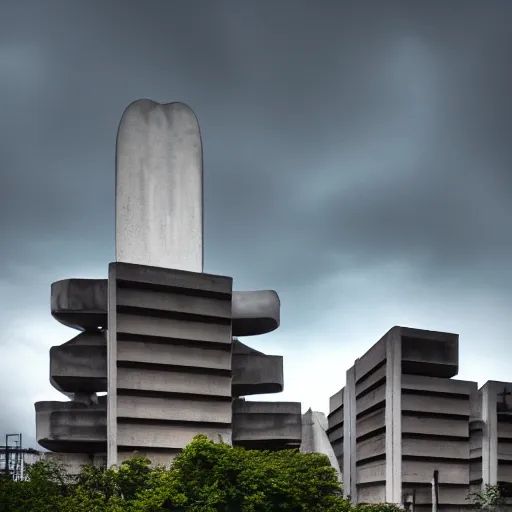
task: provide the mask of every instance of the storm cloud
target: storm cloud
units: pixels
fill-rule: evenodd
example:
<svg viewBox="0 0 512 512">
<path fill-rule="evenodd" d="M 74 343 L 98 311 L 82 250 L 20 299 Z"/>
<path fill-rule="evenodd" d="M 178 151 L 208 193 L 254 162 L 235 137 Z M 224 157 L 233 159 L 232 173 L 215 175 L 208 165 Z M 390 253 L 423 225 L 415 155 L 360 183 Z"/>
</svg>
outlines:
<svg viewBox="0 0 512 512">
<path fill-rule="evenodd" d="M 1 312 L 4 335 L 0 349 L 0 434 L 21 431 L 34 447 L 34 400 L 63 398 L 48 384 L 49 348 L 69 340 L 75 333 L 52 320 L 49 309 L 50 282 L 69 277 L 105 277 L 108 263 L 114 259 L 114 162 L 116 129 L 124 108 L 133 100 L 146 97 L 160 102 L 183 101 L 192 107 L 198 116 L 203 136 L 205 175 L 205 271 L 234 276 L 236 289 L 276 288 L 282 299 L 282 326 L 277 332 L 245 341 L 256 349 L 285 356 L 285 392 L 263 399 L 296 400 L 327 413 L 328 398 L 344 384 L 346 369 L 390 327 L 400 325 L 460 333 L 460 377 L 473 380 L 510 380 L 512 357 L 508 354 L 512 297 L 512 231 L 512 103 L 511 98 L 512 5 L 508 0 L 435 2 L 423 1 L 269 1 L 53 1 L 4 0 L 0 9 L 0 198 Z"/>
</svg>

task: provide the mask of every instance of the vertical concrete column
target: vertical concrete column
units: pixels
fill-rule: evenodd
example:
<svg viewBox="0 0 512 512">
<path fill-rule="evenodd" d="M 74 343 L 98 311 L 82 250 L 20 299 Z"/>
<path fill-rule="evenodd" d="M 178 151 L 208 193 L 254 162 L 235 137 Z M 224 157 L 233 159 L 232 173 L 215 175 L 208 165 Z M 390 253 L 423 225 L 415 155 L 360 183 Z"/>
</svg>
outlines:
<svg viewBox="0 0 512 512">
<path fill-rule="evenodd" d="M 385 446 L 386 450 L 386 502 L 400 505 L 402 501 L 401 489 L 402 485 L 402 450 L 401 427 L 401 363 L 402 355 L 400 329 L 392 329 L 388 334 L 388 338 L 386 346 L 386 369 L 385 414 L 386 436 Z"/>
<path fill-rule="evenodd" d="M 138 100 L 129 105 L 122 116 L 117 135 L 116 170 L 116 261 L 196 272 L 203 272 L 203 189 L 202 144 L 198 122 L 192 110 L 182 103 L 159 104 L 149 100 Z"/>
<path fill-rule="evenodd" d="M 109 265 L 108 274 L 107 303 L 108 324 L 107 337 L 107 467 L 117 465 L 117 361 L 117 330 L 116 297 L 116 269 L 114 265 Z"/>
<path fill-rule="evenodd" d="M 355 375 L 355 365 L 346 371 L 346 384 L 344 390 L 344 411 L 344 427 L 343 450 L 343 471 L 344 497 L 349 497 L 353 503 L 357 503 L 357 484 L 356 461 L 356 414 Z"/>
<path fill-rule="evenodd" d="M 496 382 L 490 380 L 481 388 L 482 406 L 481 408 L 482 412 L 483 430 L 482 441 L 482 490 L 487 485 L 496 485 L 498 481 L 498 448 L 497 443 L 498 439 L 497 422 L 497 395 Z"/>
</svg>

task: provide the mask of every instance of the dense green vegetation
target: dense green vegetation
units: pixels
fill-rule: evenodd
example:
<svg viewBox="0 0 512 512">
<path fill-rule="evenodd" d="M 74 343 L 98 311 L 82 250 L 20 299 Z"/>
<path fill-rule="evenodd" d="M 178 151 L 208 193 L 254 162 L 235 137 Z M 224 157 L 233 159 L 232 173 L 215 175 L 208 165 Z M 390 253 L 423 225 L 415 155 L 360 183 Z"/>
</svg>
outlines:
<svg viewBox="0 0 512 512">
<path fill-rule="evenodd" d="M 393 512 L 398 509 L 392 506 L 353 507 L 341 497 L 341 488 L 326 456 L 318 454 L 302 454 L 295 450 L 276 452 L 264 452 L 234 448 L 224 444 L 213 443 L 203 436 L 198 436 L 183 451 L 169 470 L 162 468 L 151 468 L 148 459 L 135 458 L 114 469 L 85 466 L 78 477 L 69 477 L 62 467 L 45 460 L 38 462 L 29 469 L 29 479 L 20 483 L 5 479 L 0 481 L 0 512 L 142 512 L 173 511 L 207 512 L 263 512 L 278 511 L 301 512 L 343 511 L 366 512 Z"/>
</svg>

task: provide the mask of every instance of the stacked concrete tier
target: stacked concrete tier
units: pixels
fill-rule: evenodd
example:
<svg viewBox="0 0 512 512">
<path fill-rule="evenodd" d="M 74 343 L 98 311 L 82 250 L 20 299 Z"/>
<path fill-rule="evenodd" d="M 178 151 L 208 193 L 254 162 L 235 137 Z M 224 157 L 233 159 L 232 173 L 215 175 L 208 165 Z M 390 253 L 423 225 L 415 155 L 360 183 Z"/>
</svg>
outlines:
<svg viewBox="0 0 512 512">
<path fill-rule="evenodd" d="M 264 402 L 246 401 L 242 399 L 236 399 L 233 404 L 233 444 L 251 449 L 282 449 L 299 448 L 301 441 L 301 404 L 293 402 Z"/>
<path fill-rule="evenodd" d="M 204 433 L 217 440 L 231 442 L 232 432 L 236 433 L 232 443 L 240 445 L 255 444 L 262 447 L 277 449 L 300 445 L 300 404 L 249 402 L 254 410 L 245 412 L 232 403 L 232 397 L 279 392 L 283 390 L 283 361 L 281 356 L 268 356 L 232 338 L 233 335 L 256 335 L 275 330 L 279 324 L 279 298 L 274 291 L 231 292 L 231 278 L 117 263 L 111 265 L 110 280 L 69 279 L 52 284 L 52 315 L 63 324 L 83 331 L 69 342 L 50 350 L 50 380 L 53 386 L 72 400 L 64 402 L 43 402 L 36 404 L 37 437 L 42 447 L 68 455 L 71 466 L 86 455 L 95 460 L 102 460 L 109 444 L 109 464 L 118 463 L 136 453 L 148 455 L 155 463 L 166 463 L 198 433 Z M 264 410 L 268 427 L 263 433 L 257 420 L 251 430 L 251 418 L 257 419 L 257 408 Z M 95 393 L 108 391 L 109 411 L 107 423 L 106 397 L 97 397 Z M 278 427 L 284 418 L 288 433 Z"/>
</svg>

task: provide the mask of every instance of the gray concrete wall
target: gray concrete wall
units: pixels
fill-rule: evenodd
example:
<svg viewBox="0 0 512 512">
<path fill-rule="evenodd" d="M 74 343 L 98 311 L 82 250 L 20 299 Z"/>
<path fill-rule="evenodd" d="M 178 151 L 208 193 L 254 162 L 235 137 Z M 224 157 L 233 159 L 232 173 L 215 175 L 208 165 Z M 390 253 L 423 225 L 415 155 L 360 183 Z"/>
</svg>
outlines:
<svg viewBox="0 0 512 512">
<path fill-rule="evenodd" d="M 327 417 L 328 423 L 328 428 L 327 433 L 337 459 L 343 479 L 344 468 L 343 467 L 343 449 L 344 427 L 344 406 L 343 402 L 344 394 L 344 388 L 343 388 L 330 398 L 330 411 Z"/>
<path fill-rule="evenodd" d="M 471 472 L 472 485 L 475 489 L 479 487 L 483 488 L 487 485 L 512 484 L 512 383 L 493 381 L 487 381 L 473 397 L 471 432 L 472 455 Z"/>
<path fill-rule="evenodd" d="M 235 399 L 233 403 L 233 445 L 249 448 L 285 449 L 290 448 L 299 448 L 301 441 L 301 404 L 294 402 L 268 402 L 246 401 L 242 399 Z"/>
<path fill-rule="evenodd" d="M 431 483 L 434 470 L 438 469 L 440 478 L 440 503 L 447 508 L 468 506 L 467 497 L 470 491 L 470 441 L 469 426 L 471 397 L 477 390 L 476 383 L 449 379 L 458 372 L 458 336 L 454 334 L 398 327 L 394 327 L 360 358 L 354 364 L 355 379 L 351 384 L 348 370 L 346 387 L 331 398 L 329 420 L 329 438 L 338 457 L 343 456 L 344 462 L 343 480 L 346 492 L 354 501 L 374 503 L 384 501 L 402 504 L 405 495 L 415 492 L 418 507 L 431 507 Z M 347 398 L 355 395 L 355 407 L 351 413 L 347 406 Z M 355 448 L 346 438 L 355 439 Z"/>
<path fill-rule="evenodd" d="M 118 263 L 113 263 L 109 269 L 108 436 L 108 465 L 117 464 L 119 453 L 132 453 L 136 449 L 152 454 L 165 450 L 171 455 L 186 446 L 196 434 L 202 433 L 215 440 L 231 441 L 231 388 L 232 382 L 231 359 L 232 343 L 231 320 L 231 278 Z"/>
</svg>

